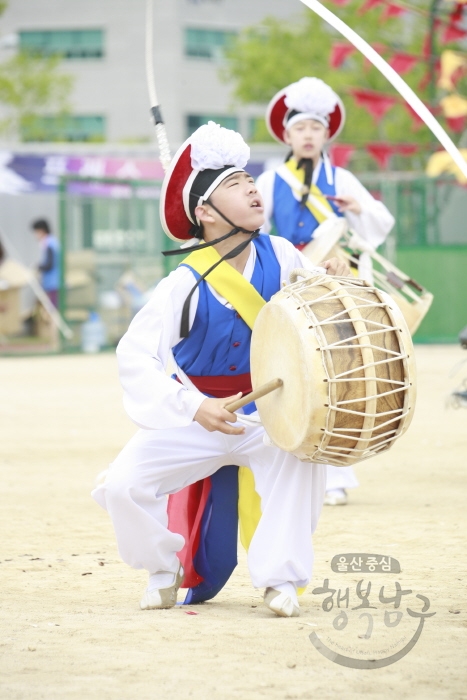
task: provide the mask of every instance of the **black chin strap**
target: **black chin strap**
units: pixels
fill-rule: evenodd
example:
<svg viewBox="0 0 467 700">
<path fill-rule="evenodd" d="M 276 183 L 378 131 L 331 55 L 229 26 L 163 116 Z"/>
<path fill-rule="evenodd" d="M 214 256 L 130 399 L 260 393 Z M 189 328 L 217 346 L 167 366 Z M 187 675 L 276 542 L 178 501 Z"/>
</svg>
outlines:
<svg viewBox="0 0 467 700">
<path fill-rule="evenodd" d="M 167 257 L 176 255 L 185 254 L 189 251 L 191 252 L 209 247 L 223 241 L 240 232 L 248 234 L 252 234 L 253 232 L 237 226 L 229 219 L 207 198 L 206 203 L 210 206 L 232 227 L 231 231 L 217 239 L 197 245 L 192 248 L 181 248 L 174 250 L 162 251 L 162 254 Z M 193 195 L 199 198 L 199 195 Z"/>
<path fill-rule="evenodd" d="M 187 297 L 184 303 L 182 311 L 180 330 L 180 334 L 181 338 L 187 338 L 189 334 L 189 316 L 191 299 L 194 293 L 202 281 L 222 262 L 236 257 L 256 238 L 260 235 L 259 230 L 251 231 L 237 226 L 231 221 L 207 198 L 206 203 L 210 206 L 232 227 L 231 231 L 219 238 L 202 244 L 197 245 L 192 248 L 181 248 L 176 250 L 162 251 L 164 256 L 184 254 L 188 252 L 194 252 L 217 244 L 241 232 L 249 235 L 249 239 L 244 241 L 222 257 L 213 265 L 199 278 Z M 194 196 L 199 197 L 199 195 L 194 194 Z"/>
</svg>

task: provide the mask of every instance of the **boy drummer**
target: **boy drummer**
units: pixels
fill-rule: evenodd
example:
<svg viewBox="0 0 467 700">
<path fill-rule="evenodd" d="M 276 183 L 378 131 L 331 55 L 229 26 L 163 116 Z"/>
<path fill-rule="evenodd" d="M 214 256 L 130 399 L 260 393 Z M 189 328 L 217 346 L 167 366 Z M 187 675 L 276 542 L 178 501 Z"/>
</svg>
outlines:
<svg viewBox="0 0 467 700">
<path fill-rule="evenodd" d="M 233 463 L 251 468 L 262 503 L 262 515 L 249 549 L 248 566 L 254 587 L 265 588 L 264 602 L 276 615 L 288 617 L 299 615 L 296 588 L 309 582 L 313 561 L 311 535 L 318 521 L 324 493 L 324 467 L 300 462 L 296 457 L 263 443 L 264 428 L 244 426 L 224 406 L 250 389 L 249 354 L 251 331 L 231 302 L 230 291 L 216 289 L 213 278 L 198 270 L 197 257 L 204 254 L 206 244 L 216 245 L 207 249 L 219 270 L 227 268 L 244 294 L 251 290 L 268 301 L 296 267 L 313 267 L 288 241 L 257 235 L 264 218 L 262 201 L 251 176 L 244 169 L 250 152 L 240 135 L 211 122 L 197 130 L 179 149 L 165 178 L 161 195 L 161 217 L 165 233 L 178 241 L 203 240 L 176 270 L 159 283 L 149 303 L 137 314 L 116 350 L 124 393 L 124 405 L 130 417 L 141 428 L 111 465 L 105 482 L 94 490 L 93 497 L 111 515 L 121 556 L 130 566 L 148 570 L 149 582 L 140 604 L 142 610 L 173 607 L 184 573 L 177 555 L 184 545 L 182 536 L 167 530 L 167 496 Z M 334 258 L 323 264 L 330 274 L 347 274 L 346 266 Z M 225 383 L 223 398 L 210 398 L 206 387 L 215 384 L 218 390 Z M 176 361 L 176 378 L 168 377 L 165 370 L 170 357 Z"/>
<path fill-rule="evenodd" d="M 266 221 L 261 230 L 269 233 L 273 224 L 278 235 L 288 239 L 300 250 L 312 240 L 315 229 L 329 216 L 345 217 L 350 227 L 375 249 L 383 242 L 394 224 L 394 219 L 383 203 L 374 199 L 353 174 L 342 168 L 332 166 L 325 148 L 342 130 L 345 120 L 344 106 L 336 93 L 323 81 L 314 77 L 305 77 L 277 93 L 269 103 L 266 116 L 267 127 L 275 139 L 291 147 L 285 163 L 260 175 L 256 184 L 263 197 Z M 347 489 L 359 486 L 352 467 L 338 468 L 328 464 L 325 504 L 342 505 L 347 502 Z M 359 276 L 372 282 L 371 259 L 365 252 L 359 258 Z"/>
</svg>

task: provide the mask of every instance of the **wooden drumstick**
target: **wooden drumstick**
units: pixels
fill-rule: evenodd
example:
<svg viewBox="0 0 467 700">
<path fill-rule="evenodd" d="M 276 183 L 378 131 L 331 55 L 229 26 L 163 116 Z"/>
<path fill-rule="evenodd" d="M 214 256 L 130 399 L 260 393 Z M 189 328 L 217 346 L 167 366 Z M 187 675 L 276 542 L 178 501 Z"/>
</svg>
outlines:
<svg viewBox="0 0 467 700">
<path fill-rule="evenodd" d="M 264 396 L 269 393 L 283 386 L 283 380 L 279 378 L 276 378 L 264 384 L 257 389 L 237 400 L 226 405 L 225 408 L 233 413 L 240 408 L 253 401 Z"/>
</svg>

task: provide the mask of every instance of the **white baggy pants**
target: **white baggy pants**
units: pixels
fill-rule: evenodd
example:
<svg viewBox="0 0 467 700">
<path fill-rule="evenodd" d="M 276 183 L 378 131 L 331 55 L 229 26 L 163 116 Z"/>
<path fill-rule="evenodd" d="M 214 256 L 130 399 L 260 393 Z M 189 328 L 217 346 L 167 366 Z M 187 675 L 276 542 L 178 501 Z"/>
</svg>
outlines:
<svg viewBox="0 0 467 700">
<path fill-rule="evenodd" d="M 338 467 L 328 464 L 326 467 L 326 491 L 338 489 L 349 489 L 358 487 L 359 483 L 352 467 Z"/>
<path fill-rule="evenodd" d="M 184 545 L 184 537 L 168 530 L 167 496 L 214 473 L 224 465 L 235 464 L 249 467 L 254 473 L 256 489 L 261 498 L 262 516 L 251 543 L 248 554 L 248 565 L 253 585 L 258 588 L 272 586 L 289 581 L 304 587 L 311 578 L 313 562 L 312 534 L 316 527 L 323 504 L 326 477 L 324 466 L 302 462 L 292 455 L 263 443 L 264 428 L 247 426 L 243 435 L 228 435 L 218 432 L 209 432 L 194 421 L 188 427 L 166 430 L 141 430 L 132 438 L 109 468 L 106 480 L 93 491 L 92 496 L 109 513 L 115 529 L 119 551 L 123 560 L 132 567 L 154 573 L 160 571 L 178 571 L 178 553 Z"/>
</svg>

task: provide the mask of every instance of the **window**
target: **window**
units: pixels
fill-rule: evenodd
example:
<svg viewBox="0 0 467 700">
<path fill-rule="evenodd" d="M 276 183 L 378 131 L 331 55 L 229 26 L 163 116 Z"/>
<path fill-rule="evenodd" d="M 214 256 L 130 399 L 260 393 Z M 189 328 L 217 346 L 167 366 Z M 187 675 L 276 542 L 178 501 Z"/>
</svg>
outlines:
<svg viewBox="0 0 467 700">
<path fill-rule="evenodd" d="M 85 115 L 73 116 L 44 116 L 36 117 L 23 126 L 22 131 L 22 140 L 29 142 L 101 142 L 105 140 L 105 117 L 94 115 Z"/>
<path fill-rule="evenodd" d="M 238 117 L 213 115 L 188 115 L 186 119 L 186 126 L 187 138 L 198 128 L 202 125 L 207 123 L 211 120 L 226 128 L 234 130 L 238 130 Z"/>
<path fill-rule="evenodd" d="M 223 49 L 227 47 L 234 37 L 236 37 L 236 32 L 189 28 L 185 28 L 185 56 L 212 59 L 219 58 L 222 54 Z"/>
<path fill-rule="evenodd" d="M 89 59 L 102 58 L 104 55 L 104 32 L 101 30 L 59 30 L 55 31 L 19 31 L 20 43 L 20 49 L 43 56 L 60 55 L 68 59 Z"/>
</svg>

